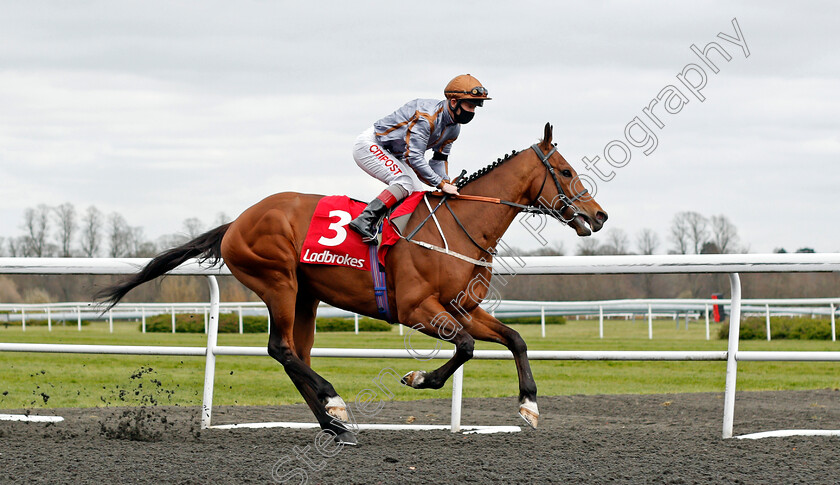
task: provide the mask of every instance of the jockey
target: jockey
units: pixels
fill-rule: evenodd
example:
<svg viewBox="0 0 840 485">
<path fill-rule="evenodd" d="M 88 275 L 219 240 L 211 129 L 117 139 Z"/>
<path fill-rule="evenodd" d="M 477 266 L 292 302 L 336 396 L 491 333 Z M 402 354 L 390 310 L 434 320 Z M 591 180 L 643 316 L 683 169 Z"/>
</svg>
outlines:
<svg viewBox="0 0 840 485">
<path fill-rule="evenodd" d="M 348 225 L 362 236 L 363 241 L 370 242 L 376 239 L 376 226 L 389 209 L 412 192 L 423 190 L 425 184 L 436 188 L 447 194 L 458 195 L 457 188 L 451 184 L 448 172 L 448 157 L 452 144 L 460 134 L 460 125 L 471 121 L 475 113 L 475 109 L 489 99 L 487 89 L 475 78 L 468 74 L 456 76 L 444 89 L 445 100 L 417 99 L 409 102 L 391 114 L 379 120 L 356 139 L 353 151 L 354 160 L 366 173 L 389 185 L 378 197 L 369 203 L 362 213 Z M 434 150 L 431 160 L 425 160 L 424 153 L 428 150 Z"/>
</svg>

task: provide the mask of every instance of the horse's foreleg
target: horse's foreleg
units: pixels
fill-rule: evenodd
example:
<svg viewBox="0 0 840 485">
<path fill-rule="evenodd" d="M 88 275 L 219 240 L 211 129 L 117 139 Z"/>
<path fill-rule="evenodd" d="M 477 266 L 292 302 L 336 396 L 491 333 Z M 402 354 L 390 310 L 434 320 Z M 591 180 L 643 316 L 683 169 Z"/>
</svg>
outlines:
<svg viewBox="0 0 840 485">
<path fill-rule="evenodd" d="M 423 388 L 440 389 L 459 367 L 472 358 L 474 347 L 474 340 L 463 328 L 443 307 L 438 301 L 430 297 L 418 306 L 411 314 L 401 321 L 405 325 L 432 337 L 452 342 L 455 346 L 455 352 L 452 358 L 439 368 L 431 372 L 419 371 L 411 371 L 402 378 L 402 383 L 411 387 L 419 389 Z M 406 340 L 407 345 L 410 345 L 410 335 Z"/>
<path fill-rule="evenodd" d="M 458 313 L 459 321 L 467 332 L 478 340 L 495 342 L 504 345 L 512 352 L 516 365 L 519 383 L 519 402 L 520 406 L 519 413 L 530 426 L 537 428 L 539 414 L 536 401 L 537 389 L 530 366 L 525 342 L 517 332 L 499 321 L 480 307 L 476 307 L 470 314 L 469 320 Z"/>
</svg>

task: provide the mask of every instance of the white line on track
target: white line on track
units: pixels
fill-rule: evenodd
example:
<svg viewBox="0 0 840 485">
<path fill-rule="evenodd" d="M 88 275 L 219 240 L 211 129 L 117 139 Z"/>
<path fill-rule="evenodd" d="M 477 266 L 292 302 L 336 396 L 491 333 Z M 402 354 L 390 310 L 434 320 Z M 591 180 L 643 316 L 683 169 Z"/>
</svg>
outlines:
<svg viewBox="0 0 840 485">
<path fill-rule="evenodd" d="M 11 421 L 34 422 L 60 422 L 64 420 L 64 418 L 60 416 L 43 416 L 29 415 L 7 414 L 0 414 L 0 421 Z"/>
<path fill-rule="evenodd" d="M 232 429 L 255 428 L 274 428 L 278 427 L 295 428 L 320 428 L 319 424 L 315 423 L 273 422 L 267 422 L 265 423 L 244 423 L 238 424 L 216 425 L 210 426 L 211 429 Z M 358 424 L 358 430 L 451 430 L 451 425 L 403 425 L 381 424 Z M 474 433 L 479 434 L 485 434 L 501 432 L 520 432 L 521 428 L 517 426 L 461 426 L 461 430 L 468 434 Z"/>
<path fill-rule="evenodd" d="M 749 434 L 735 437 L 738 439 L 757 439 L 769 437 L 809 436 L 840 436 L 840 430 L 779 430 L 775 431 L 771 431 Z"/>
</svg>

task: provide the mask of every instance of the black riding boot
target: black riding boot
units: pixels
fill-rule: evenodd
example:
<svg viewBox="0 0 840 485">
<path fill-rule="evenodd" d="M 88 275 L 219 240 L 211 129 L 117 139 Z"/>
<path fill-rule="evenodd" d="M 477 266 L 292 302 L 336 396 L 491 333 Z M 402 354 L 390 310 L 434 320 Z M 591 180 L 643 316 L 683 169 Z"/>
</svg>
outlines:
<svg viewBox="0 0 840 485">
<path fill-rule="evenodd" d="M 385 215 L 388 209 L 384 202 L 378 198 L 370 202 L 359 216 L 349 223 L 349 227 L 362 236 L 363 242 L 370 242 L 376 240 L 376 235 L 377 225 Z"/>
</svg>

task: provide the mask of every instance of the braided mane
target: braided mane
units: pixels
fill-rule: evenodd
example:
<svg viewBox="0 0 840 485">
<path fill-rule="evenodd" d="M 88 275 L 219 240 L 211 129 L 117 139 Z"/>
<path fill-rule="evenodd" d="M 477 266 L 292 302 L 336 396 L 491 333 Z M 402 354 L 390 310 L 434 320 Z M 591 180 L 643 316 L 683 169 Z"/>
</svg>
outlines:
<svg viewBox="0 0 840 485">
<path fill-rule="evenodd" d="M 518 153 L 515 149 L 509 154 L 505 154 L 503 158 L 498 158 L 496 161 L 466 177 L 459 179 L 455 184 L 459 189 L 464 187 L 469 183 L 485 175 L 515 156 Z"/>
<path fill-rule="evenodd" d="M 513 149 L 510 154 L 506 154 L 503 158 L 498 158 L 496 161 L 466 177 L 459 179 L 455 184 L 458 189 L 462 188 L 471 182 L 489 173 L 496 168 L 520 153 Z M 557 143 L 551 144 L 556 148 Z"/>
</svg>

